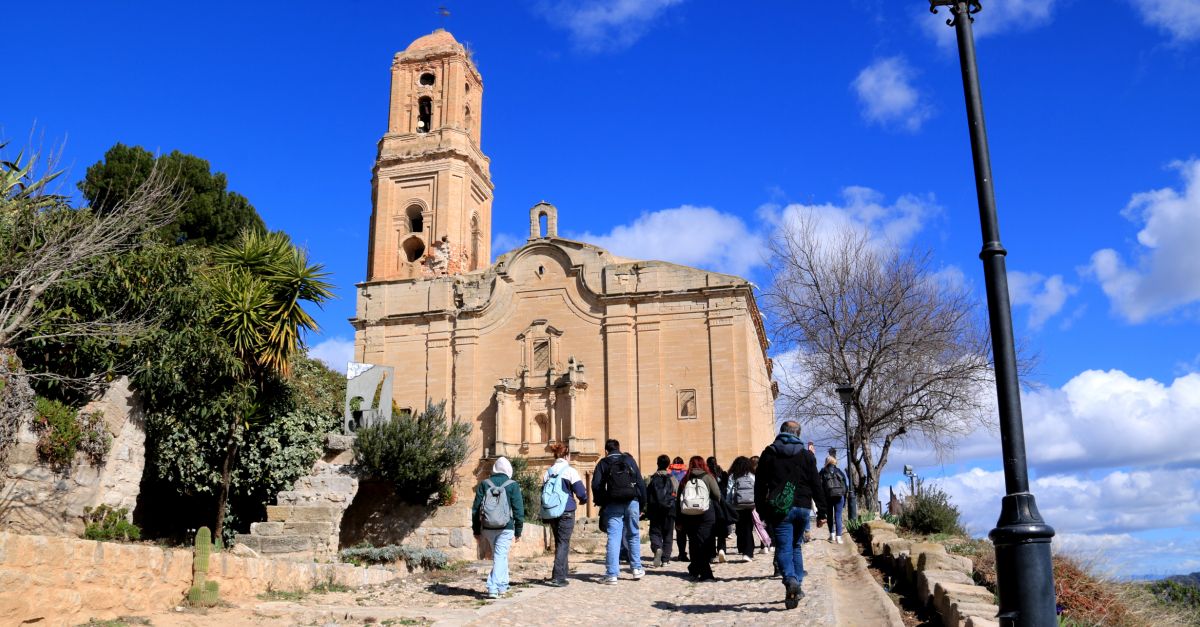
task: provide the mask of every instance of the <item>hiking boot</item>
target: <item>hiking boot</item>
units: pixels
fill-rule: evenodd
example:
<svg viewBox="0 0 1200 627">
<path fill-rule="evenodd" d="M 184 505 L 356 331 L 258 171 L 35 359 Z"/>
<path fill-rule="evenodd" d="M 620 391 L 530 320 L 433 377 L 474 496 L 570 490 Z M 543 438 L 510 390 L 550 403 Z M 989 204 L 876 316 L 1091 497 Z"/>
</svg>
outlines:
<svg viewBox="0 0 1200 627">
<path fill-rule="evenodd" d="M 786 609 L 794 609 L 798 606 L 799 601 L 803 594 L 801 590 L 800 582 L 796 579 L 790 578 L 785 581 L 785 605 Z"/>
<path fill-rule="evenodd" d="M 553 587 L 565 587 L 568 585 L 568 581 L 564 579 L 552 579 L 548 581 L 547 580 L 546 585 Z"/>
<path fill-rule="evenodd" d="M 486 596 L 490 599 L 499 599 L 501 594 L 497 591 L 489 591 Z"/>
<path fill-rule="evenodd" d="M 836 540 L 837 544 L 844 544 L 843 538 L 841 536 L 837 536 Z"/>
<path fill-rule="evenodd" d="M 721 563 L 726 563 L 727 559 L 725 550 L 719 550 L 717 557 L 717 561 Z"/>
<path fill-rule="evenodd" d="M 829 542 L 832 543 L 836 542 L 836 534 L 831 532 L 829 536 Z"/>
<path fill-rule="evenodd" d="M 606 585 L 616 585 L 618 582 L 618 576 L 606 576 L 602 583 Z"/>
<path fill-rule="evenodd" d="M 645 575 L 645 569 L 634 569 L 632 572 L 632 576 L 634 580 L 638 580 L 642 579 Z"/>
<path fill-rule="evenodd" d="M 662 557 L 663 551 L 661 548 L 654 551 L 654 558 L 652 563 L 653 567 L 658 568 L 662 566 L 663 562 Z"/>
</svg>

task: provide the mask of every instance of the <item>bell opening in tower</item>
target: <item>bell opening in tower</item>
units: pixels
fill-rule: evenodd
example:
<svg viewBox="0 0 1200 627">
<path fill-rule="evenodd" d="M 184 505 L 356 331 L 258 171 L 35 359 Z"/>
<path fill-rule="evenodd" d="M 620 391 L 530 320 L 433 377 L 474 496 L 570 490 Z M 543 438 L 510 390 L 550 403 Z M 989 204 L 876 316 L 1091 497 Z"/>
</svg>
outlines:
<svg viewBox="0 0 1200 627">
<path fill-rule="evenodd" d="M 432 101 L 430 97 L 426 96 L 420 98 L 418 102 L 418 114 L 417 133 L 425 133 L 429 132 L 431 126 L 432 112 Z"/>
</svg>

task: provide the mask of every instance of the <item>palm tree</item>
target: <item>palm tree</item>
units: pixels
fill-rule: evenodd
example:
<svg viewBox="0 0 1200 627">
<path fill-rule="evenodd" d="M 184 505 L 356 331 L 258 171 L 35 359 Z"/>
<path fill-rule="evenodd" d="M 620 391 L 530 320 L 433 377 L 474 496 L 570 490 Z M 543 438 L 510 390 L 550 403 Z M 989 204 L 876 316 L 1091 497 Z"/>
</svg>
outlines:
<svg viewBox="0 0 1200 627">
<path fill-rule="evenodd" d="M 242 431 L 259 420 L 265 403 L 260 403 L 258 397 L 269 378 L 290 376 L 289 359 L 300 346 L 302 332 L 318 330 L 318 325 L 303 307 L 304 303 L 320 304 L 333 296 L 322 264 L 309 264 L 306 252 L 294 246 L 285 233 L 248 230 L 233 245 L 216 247 L 214 251 L 214 271 L 209 278 L 212 295 L 213 314 L 212 323 L 218 334 L 228 343 L 240 361 L 237 377 L 242 401 L 229 419 L 215 527 L 215 538 L 222 538 L 224 516 L 230 488 L 232 471 Z"/>
</svg>

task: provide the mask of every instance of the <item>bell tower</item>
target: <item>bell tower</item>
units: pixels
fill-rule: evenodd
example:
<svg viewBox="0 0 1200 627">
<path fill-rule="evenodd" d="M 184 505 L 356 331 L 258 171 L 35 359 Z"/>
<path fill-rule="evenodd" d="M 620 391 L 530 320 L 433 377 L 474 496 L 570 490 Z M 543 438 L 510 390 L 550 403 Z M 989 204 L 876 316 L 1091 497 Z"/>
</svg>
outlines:
<svg viewBox="0 0 1200 627">
<path fill-rule="evenodd" d="M 391 67 L 391 89 L 387 132 L 380 141 L 372 181 L 372 209 L 366 281 L 432 277 L 467 272 L 486 267 L 490 261 L 491 210 L 493 185 L 490 179 L 489 160 L 480 150 L 482 79 L 468 52 L 448 31 L 439 29 L 412 42 L 404 51 L 396 54 Z"/>
</svg>

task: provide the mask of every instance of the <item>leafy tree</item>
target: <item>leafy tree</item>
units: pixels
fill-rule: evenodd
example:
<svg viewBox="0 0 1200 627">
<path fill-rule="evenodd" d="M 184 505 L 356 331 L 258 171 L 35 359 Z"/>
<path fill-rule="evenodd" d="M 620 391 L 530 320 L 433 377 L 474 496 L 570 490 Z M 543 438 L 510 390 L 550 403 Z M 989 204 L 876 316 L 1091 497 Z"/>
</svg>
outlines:
<svg viewBox="0 0 1200 627">
<path fill-rule="evenodd" d="M 851 463 L 847 471 L 862 510 L 877 510 L 880 477 L 894 443 L 909 438 L 940 451 L 950 449 L 958 439 L 982 423 L 992 377 L 990 343 L 979 303 L 968 287 L 943 280 L 932 270 L 929 253 L 914 249 L 900 249 L 871 240 L 867 233 L 849 229 L 822 231 L 814 215 L 796 218 L 781 226 L 770 245 L 774 280 L 763 301 L 778 341 L 795 348 L 797 373 L 782 382 L 782 395 L 795 418 L 833 436 L 838 443 L 849 441 Z M 835 388 L 848 383 L 852 389 L 848 421 Z"/>
<path fill-rule="evenodd" d="M 144 148 L 117 143 L 106 152 L 103 160 L 89 167 L 78 187 L 97 213 L 104 214 L 119 206 L 145 181 L 150 172 L 156 169 L 167 172 L 177 179 L 180 189 L 186 193 L 185 201 L 177 218 L 160 231 L 164 241 L 171 243 L 191 242 L 206 245 L 232 244 L 243 230 L 249 229 L 260 230 L 265 226 L 254 208 L 244 196 L 227 190 L 226 174 L 211 172 L 209 161 L 177 151 L 157 158 Z"/>
<path fill-rule="evenodd" d="M 37 154 L 25 162 L 20 154 L 14 161 L 0 160 L 0 348 L 16 348 L 23 343 L 53 338 L 90 338 L 100 341 L 115 341 L 140 334 L 147 328 L 146 321 L 127 309 L 110 315 L 72 319 L 70 312 L 47 304 L 43 297 L 69 282 L 94 278 L 113 256 L 138 249 L 145 244 L 145 236 L 173 220 L 179 206 L 172 182 L 160 169 L 153 166 L 135 187 L 103 212 L 73 209 L 65 197 L 47 193 L 46 187 L 59 175 L 55 172 L 37 174 Z"/>
<path fill-rule="evenodd" d="M 291 370 L 291 357 L 301 345 L 301 332 L 318 330 L 316 322 L 302 306 L 306 302 L 319 304 L 333 296 L 321 264 L 309 264 L 305 253 L 292 245 L 284 233 L 243 232 L 236 244 L 214 249 L 215 271 L 208 278 L 212 306 L 210 323 L 216 333 L 227 345 L 235 358 L 232 376 L 234 380 L 233 401 L 225 430 L 225 448 L 214 535 L 221 538 L 234 462 L 244 428 L 268 416 L 266 403 L 271 397 L 262 395 L 280 377 L 287 377 Z"/>
</svg>

